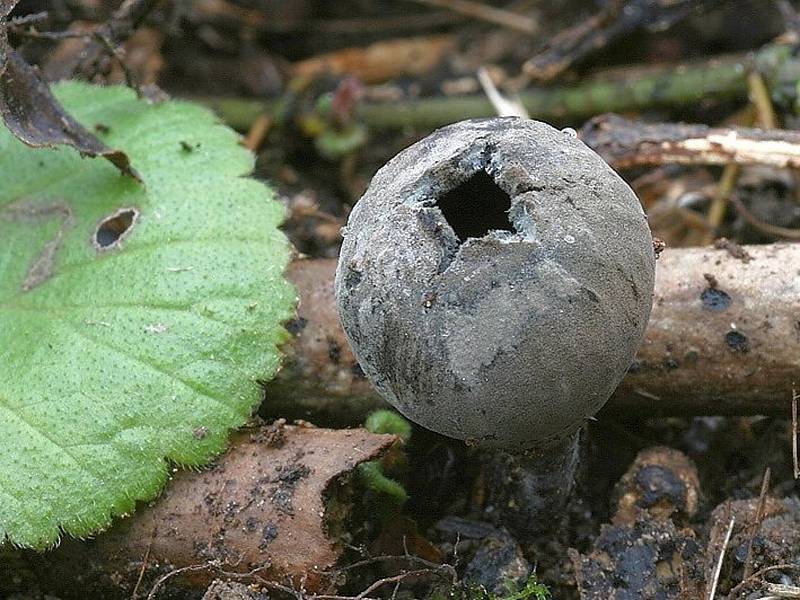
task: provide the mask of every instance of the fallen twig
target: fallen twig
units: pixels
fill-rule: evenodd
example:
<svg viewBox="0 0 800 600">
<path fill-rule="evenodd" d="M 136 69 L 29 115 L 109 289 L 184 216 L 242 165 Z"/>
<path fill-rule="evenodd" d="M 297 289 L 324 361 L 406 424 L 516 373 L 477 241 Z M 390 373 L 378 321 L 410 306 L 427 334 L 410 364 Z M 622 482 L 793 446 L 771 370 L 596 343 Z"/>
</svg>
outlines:
<svg viewBox="0 0 800 600">
<path fill-rule="evenodd" d="M 662 415 L 720 414 L 786 414 L 785 394 L 800 370 L 800 333 L 796 322 L 800 309 L 800 278 L 796 272 L 800 259 L 800 243 L 741 247 L 729 242 L 719 248 L 667 249 L 658 261 L 654 305 L 646 335 L 635 363 L 605 409 L 608 413 Z M 264 409 L 269 415 L 316 419 L 341 424 L 359 422 L 365 413 L 383 404 L 359 368 L 341 328 L 333 301 L 333 278 L 336 260 L 295 261 L 286 272 L 300 293 L 299 317 L 288 325 L 295 338 L 285 347 L 288 357 L 276 379 L 266 385 L 267 393 Z M 705 275 L 711 275 L 716 284 L 713 288 Z"/>
<path fill-rule="evenodd" d="M 580 137 L 612 166 L 617 169 L 673 163 L 683 164 L 728 165 L 765 165 L 777 168 L 800 169 L 800 132 L 785 130 L 768 130 L 736 127 L 712 128 L 705 125 L 664 123 L 654 124 L 633 121 L 614 115 L 602 115 L 591 120 L 581 130 Z"/>
<path fill-rule="evenodd" d="M 728 545 L 732 534 L 735 522 L 735 517 L 732 515 L 721 547 L 719 552 L 719 556 L 714 570 L 710 588 L 707 598 L 710 600 L 714 600 L 719 580 L 725 554 Z"/>
<path fill-rule="evenodd" d="M 642 27 L 663 30 L 705 4 L 712 4 L 708 0 L 701 2 L 694 0 L 681 0 L 638 2 L 634 0 L 618 0 L 606 3 L 600 12 L 581 22 L 553 36 L 542 51 L 524 64 L 523 69 L 533 80 L 546 81 L 553 79 L 578 61 L 603 48 L 613 41 Z"/>
<path fill-rule="evenodd" d="M 747 98 L 746 72 L 758 70 L 771 88 L 785 81 L 791 80 L 800 60 L 792 56 L 792 47 L 773 43 L 753 54 L 718 56 L 709 60 L 654 68 L 650 66 L 605 72 L 578 84 L 558 87 L 532 87 L 520 93 L 520 99 L 533 118 L 542 120 L 573 119 L 609 112 L 622 112 L 662 106 L 687 106 L 701 102 Z M 489 100 L 481 94 L 477 95 L 416 99 L 407 98 L 400 101 L 364 103 L 359 109 L 359 119 L 373 129 L 392 129 L 410 127 L 430 129 L 468 118 L 492 116 L 495 112 Z M 247 130 L 258 116 L 264 113 L 276 115 L 285 100 L 266 101 L 237 98 L 200 98 L 195 99 L 215 108 L 226 122 L 236 129 Z M 784 86 L 786 94 L 796 94 L 795 87 Z"/>
<path fill-rule="evenodd" d="M 800 599 L 800 587 L 791 585 L 778 584 L 767 582 L 765 585 L 767 592 L 771 595 L 760 598 L 759 600 L 770 600 L 793 599 Z"/>
<path fill-rule="evenodd" d="M 773 571 L 788 570 L 800 570 L 800 565 L 788 563 L 784 563 L 782 564 L 772 565 L 761 569 L 752 574 L 749 578 L 745 579 L 730 590 L 728 597 L 731 598 L 737 598 L 737 594 L 747 585 L 762 577 L 766 574 Z"/>
</svg>

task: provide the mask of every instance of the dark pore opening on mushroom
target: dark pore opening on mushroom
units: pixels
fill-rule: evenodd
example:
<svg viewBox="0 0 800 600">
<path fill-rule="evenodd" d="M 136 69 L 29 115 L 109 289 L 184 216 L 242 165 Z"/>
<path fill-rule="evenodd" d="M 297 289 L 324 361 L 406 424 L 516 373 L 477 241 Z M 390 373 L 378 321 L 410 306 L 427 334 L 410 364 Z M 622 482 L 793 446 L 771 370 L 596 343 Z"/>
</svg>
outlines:
<svg viewBox="0 0 800 600">
<path fill-rule="evenodd" d="M 95 233 L 93 242 L 98 249 L 106 249 L 117 243 L 120 239 L 132 226 L 138 214 L 136 210 L 131 208 L 126 208 L 115 212 L 100 223 Z"/>
<path fill-rule="evenodd" d="M 436 202 L 446 220 L 454 231 L 460 242 L 464 242 L 468 238 L 479 238 L 485 236 L 490 230 L 503 230 L 511 232 L 516 231 L 509 220 L 508 212 L 511 207 L 511 197 L 503 191 L 486 171 L 480 170 L 460 185 L 444 194 Z"/>
</svg>

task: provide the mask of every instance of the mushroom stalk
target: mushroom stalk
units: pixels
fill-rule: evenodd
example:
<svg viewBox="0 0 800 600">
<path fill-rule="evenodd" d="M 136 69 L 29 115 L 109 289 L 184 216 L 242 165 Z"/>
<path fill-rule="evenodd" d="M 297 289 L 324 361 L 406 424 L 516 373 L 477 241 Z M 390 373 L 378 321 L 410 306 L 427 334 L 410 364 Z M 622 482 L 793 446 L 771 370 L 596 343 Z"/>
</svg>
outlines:
<svg viewBox="0 0 800 600">
<path fill-rule="evenodd" d="M 544 531 L 549 531 L 559 526 L 562 514 L 574 486 L 579 454 L 579 444 L 580 432 L 576 432 L 547 450 L 515 454 L 502 451 L 487 452 L 483 470 L 487 495 L 484 513 L 490 519 L 504 524 L 521 543 L 532 541 Z"/>
<path fill-rule="evenodd" d="M 465 121 L 445 127 L 400 153 L 378 172 L 349 217 L 336 274 L 336 299 L 344 331 L 364 372 L 381 395 L 409 419 L 436 432 L 500 454 L 497 460 L 519 466 L 515 483 L 530 489 L 536 508 L 520 517 L 530 531 L 544 526 L 569 495 L 574 477 L 579 428 L 601 408 L 627 371 L 642 340 L 652 304 L 655 259 L 651 235 L 639 201 L 626 183 L 570 131 L 558 131 L 543 123 L 516 117 Z"/>
</svg>

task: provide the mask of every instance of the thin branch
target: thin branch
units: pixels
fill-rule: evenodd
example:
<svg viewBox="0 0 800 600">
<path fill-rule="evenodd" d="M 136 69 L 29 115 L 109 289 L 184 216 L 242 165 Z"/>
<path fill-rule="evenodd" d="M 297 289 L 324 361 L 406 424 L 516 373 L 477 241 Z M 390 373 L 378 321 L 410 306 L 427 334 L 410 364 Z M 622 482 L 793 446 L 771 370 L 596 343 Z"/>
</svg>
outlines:
<svg viewBox="0 0 800 600">
<path fill-rule="evenodd" d="M 331 571 L 322 571 L 323 574 L 338 574 L 366 566 L 370 566 L 380 562 L 395 562 L 401 560 L 406 560 L 411 563 L 415 563 L 425 568 L 432 569 L 448 568 L 452 569 L 452 574 L 456 573 L 451 565 L 434 563 L 418 556 L 407 553 L 403 555 L 382 555 L 368 558 L 343 566 Z"/>
<path fill-rule="evenodd" d="M 764 222 L 759 219 L 754 215 L 750 211 L 736 194 L 731 194 L 730 199 L 736 208 L 737 212 L 744 218 L 746 222 L 759 231 L 768 235 L 786 239 L 800 240 L 800 229 L 796 229 L 777 226 Z"/>
<path fill-rule="evenodd" d="M 210 564 L 206 564 L 204 565 L 193 565 L 173 570 L 160 577 L 155 583 L 151 589 L 147 597 L 147 600 L 154 600 L 160 588 L 171 578 L 183 573 L 207 570 L 213 566 Z"/>
<path fill-rule="evenodd" d="M 692 105 L 702 101 L 743 99 L 747 98 L 746 72 L 756 69 L 770 82 L 792 77 L 800 61 L 792 55 L 790 47 L 775 44 L 766 46 L 754 54 L 717 56 L 712 59 L 678 65 L 670 64 L 656 68 L 651 65 L 598 73 L 597 77 L 566 86 L 552 87 L 530 87 L 520 93 L 520 99 L 533 118 L 544 120 L 571 120 L 600 113 L 633 111 L 663 106 L 674 107 Z M 430 129 L 468 118 L 491 116 L 494 111 L 490 102 L 482 94 L 475 95 L 410 99 L 387 102 L 366 102 L 359 107 L 358 119 L 373 129 L 392 129 L 410 127 Z M 246 131 L 258 116 L 264 113 L 276 115 L 286 103 L 286 98 L 268 101 L 227 97 L 209 98 L 195 98 L 217 109 L 229 126 Z"/>
<path fill-rule="evenodd" d="M 34 13 L 26 15 L 17 16 L 13 17 L 8 20 L 8 26 L 19 26 L 23 25 L 42 21 L 47 19 L 49 15 L 48 15 L 47 11 L 42 11 L 40 12 Z"/>
<path fill-rule="evenodd" d="M 441 569 L 421 569 L 419 570 L 409 571 L 377 580 L 360 593 L 354 597 L 349 596 L 329 595 L 319 595 L 310 597 L 309 600 L 372 600 L 368 595 L 386 585 L 393 583 L 401 583 L 409 578 L 430 575 L 442 577 Z"/>
<path fill-rule="evenodd" d="M 770 596 L 764 598 L 775 598 L 776 600 L 787 599 L 800 599 L 800 587 L 791 585 L 778 584 L 767 582 L 765 587 Z"/>
<path fill-rule="evenodd" d="M 763 568 L 752 574 L 749 578 L 745 579 L 729 591 L 728 598 L 736 598 L 738 593 L 748 584 L 751 583 L 760 578 L 767 573 L 778 570 L 800 570 L 800 565 L 788 563 L 784 563 L 782 564 L 774 565 Z"/>
<path fill-rule="evenodd" d="M 701 124 L 646 123 L 630 120 L 611 114 L 597 117 L 589 121 L 580 132 L 580 138 L 602 156 L 613 167 L 617 169 L 668 164 L 707 165 L 762 165 L 778 168 L 800 169 L 800 132 L 776 129 L 765 130 L 746 127 L 730 127 L 712 128 Z"/>
<path fill-rule="evenodd" d="M 170 579 L 176 576 L 189 572 L 195 572 L 207 570 L 213 571 L 218 575 L 237 582 L 246 581 L 251 583 L 255 580 L 261 585 L 275 591 L 279 591 L 293 596 L 298 600 L 316 600 L 312 595 L 308 597 L 293 587 L 287 586 L 271 581 L 265 579 L 257 573 L 269 567 L 269 565 L 258 567 L 246 573 L 229 572 L 221 568 L 220 562 L 215 560 L 204 564 L 191 565 L 186 567 L 172 570 L 161 577 L 156 581 L 147 597 L 147 600 L 154 600 L 161 587 Z"/>
</svg>

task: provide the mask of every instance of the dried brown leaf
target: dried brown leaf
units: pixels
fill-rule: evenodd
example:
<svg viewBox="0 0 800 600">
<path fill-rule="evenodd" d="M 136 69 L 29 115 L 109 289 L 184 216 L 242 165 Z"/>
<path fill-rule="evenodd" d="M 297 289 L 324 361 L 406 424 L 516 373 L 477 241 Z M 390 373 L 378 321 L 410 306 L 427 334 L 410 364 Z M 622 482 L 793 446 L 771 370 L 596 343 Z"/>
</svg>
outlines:
<svg viewBox="0 0 800 600">
<path fill-rule="evenodd" d="M 229 448 L 210 469 L 202 471 L 176 470 L 160 498 L 140 508 L 132 518 L 122 520 L 91 542 L 67 539 L 51 552 L 21 551 L 0 556 L 0 573 L 16 572 L 22 583 L 0 579 L 0 598 L 12 590 L 27 589 L 34 580 L 37 589 L 57 591 L 62 598 L 146 597 L 148 590 L 159 599 L 169 592 L 205 589 L 215 578 L 304 589 L 304 596 L 336 589 L 342 575 L 335 567 L 345 548 L 340 536 L 345 533 L 358 490 L 353 471 L 360 463 L 379 458 L 398 441 L 397 436 L 371 433 L 364 429 L 334 430 L 304 425 L 288 426 L 282 418 L 271 425 L 236 433 Z M 192 433 L 198 438 L 209 434 L 207 429 L 199 425 Z"/>
<path fill-rule="evenodd" d="M 284 425 L 280 421 L 256 434 L 243 432 L 234 437 L 231 447 L 212 469 L 201 473 L 180 471 L 156 503 L 98 540 L 100 554 L 124 568 L 111 570 L 119 573 L 120 585 L 128 589 L 137 578 L 143 556 L 149 553 L 149 563 L 176 569 L 212 563 L 217 564 L 222 571 L 244 573 L 257 569 L 259 578 L 284 584 L 288 582 L 304 586 L 307 591 L 320 591 L 330 582 L 326 572 L 334 567 L 342 551 L 335 532 L 342 530 L 349 506 L 344 477 L 360 463 L 378 457 L 398 439 L 394 436 L 373 434 L 363 429 L 339 430 Z M 207 586 L 216 574 L 214 569 L 204 569 L 182 578 L 182 583 L 200 587 Z M 158 570 L 148 569 L 142 587 L 147 583 Z"/>
<path fill-rule="evenodd" d="M 107 146 L 69 115 L 54 96 L 37 68 L 28 64 L 8 43 L 6 20 L 18 0 L 0 0 L 0 112 L 7 127 L 18 139 L 33 147 L 51 147 L 57 145 L 68 145 L 78 150 L 81 154 L 93 157 L 100 156 L 107 159 L 126 175 L 140 181 L 140 176 L 130 163 L 128 156 L 120 150 L 112 149 Z"/>
</svg>

